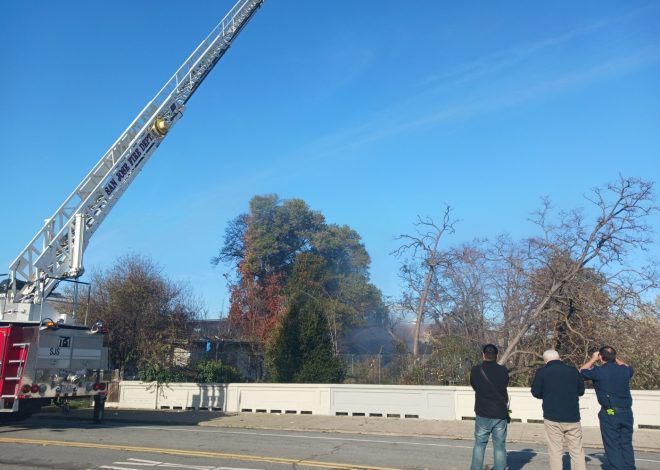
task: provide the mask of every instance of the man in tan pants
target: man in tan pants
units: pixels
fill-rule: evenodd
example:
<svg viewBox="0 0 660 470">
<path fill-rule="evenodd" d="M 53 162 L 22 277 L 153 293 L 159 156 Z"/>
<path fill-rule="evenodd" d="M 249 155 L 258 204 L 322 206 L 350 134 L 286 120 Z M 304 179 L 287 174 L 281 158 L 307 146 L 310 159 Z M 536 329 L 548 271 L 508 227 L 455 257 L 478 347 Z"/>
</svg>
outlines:
<svg viewBox="0 0 660 470">
<path fill-rule="evenodd" d="M 571 470 L 586 470 L 585 458 L 582 443 L 582 431 L 580 422 L 579 403 L 579 396 L 583 396 L 585 389 L 584 381 L 576 368 L 567 365 L 562 362 L 557 351 L 553 350 L 546 350 L 543 355 L 545 366 L 537 370 L 531 390 L 533 396 L 543 400 L 543 409 L 544 425 L 547 439 L 551 470 L 563 470 L 562 459 L 564 443 L 569 449 L 571 465 Z"/>
</svg>

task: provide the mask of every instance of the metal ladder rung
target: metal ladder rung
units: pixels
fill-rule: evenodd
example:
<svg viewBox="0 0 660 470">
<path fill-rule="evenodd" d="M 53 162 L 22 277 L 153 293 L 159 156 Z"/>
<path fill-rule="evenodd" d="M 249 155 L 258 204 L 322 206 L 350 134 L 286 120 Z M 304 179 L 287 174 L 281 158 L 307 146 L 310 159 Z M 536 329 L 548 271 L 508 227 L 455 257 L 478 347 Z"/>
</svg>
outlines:
<svg viewBox="0 0 660 470">
<path fill-rule="evenodd" d="M 26 347 L 30 345 L 30 343 L 14 343 L 13 342 L 12 347 L 22 347 L 22 348 Z"/>
<path fill-rule="evenodd" d="M 20 377 L 5 377 L 4 379 L 5 381 L 10 380 L 19 380 L 22 378 Z"/>
<path fill-rule="evenodd" d="M 3 395 L 1 396 L 0 397 L 1 398 L 17 398 L 17 395 Z"/>
</svg>

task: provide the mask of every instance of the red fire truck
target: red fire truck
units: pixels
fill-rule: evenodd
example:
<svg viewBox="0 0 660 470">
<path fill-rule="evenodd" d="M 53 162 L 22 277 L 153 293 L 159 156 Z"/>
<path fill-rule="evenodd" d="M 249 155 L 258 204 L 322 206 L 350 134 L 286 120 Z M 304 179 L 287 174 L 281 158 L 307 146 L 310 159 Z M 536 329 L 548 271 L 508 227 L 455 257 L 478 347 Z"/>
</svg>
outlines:
<svg viewBox="0 0 660 470">
<path fill-rule="evenodd" d="M 85 315 L 80 313 L 78 278 L 83 274 L 83 254 L 90 239 L 110 211 L 185 111 L 187 102 L 262 4 L 264 0 L 239 0 L 139 114 L 38 232 L 10 266 L 8 276 L 0 285 L 0 422 L 24 418 L 40 410 L 42 406 L 53 403 L 65 406 L 72 399 L 94 400 L 94 420 L 103 420 L 105 397 L 109 380 L 108 351 L 104 344 L 107 327 L 101 322 L 88 326 Z M 54 289 L 64 281 L 73 283 L 73 288 L 58 296 Z"/>
</svg>

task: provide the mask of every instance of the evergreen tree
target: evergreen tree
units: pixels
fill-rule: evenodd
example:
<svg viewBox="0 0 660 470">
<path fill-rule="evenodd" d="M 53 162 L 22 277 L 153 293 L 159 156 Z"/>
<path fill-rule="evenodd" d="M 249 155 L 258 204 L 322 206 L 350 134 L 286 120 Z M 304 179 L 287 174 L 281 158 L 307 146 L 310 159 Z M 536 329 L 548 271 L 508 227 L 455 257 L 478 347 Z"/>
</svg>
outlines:
<svg viewBox="0 0 660 470">
<path fill-rule="evenodd" d="M 274 332 L 269 339 L 266 349 L 266 367 L 269 379 L 273 382 L 282 383 L 289 383 L 293 382 L 297 371 L 301 368 L 302 360 L 302 353 L 299 346 L 299 309 L 297 304 L 293 303 L 285 314 L 283 314 Z"/>
<path fill-rule="evenodd" d="M 344 363 L 337 357 L 333 355 L 331 339 L 327 321 L 323 311 L 323 304 L 313 299 L 299 297 L 300 304 L 298 316 L 299 328 L 299 345 L 302 361 L 301 366 L 294 376 L 294 382 L 307 383 L 341 383 L 345 375 Z"/>
<path fill-rule="evenodd" d="M 342 382 L 345 374 L 343 362 L 334 355 L 330 329 L 331 318 L 329 311 L 334 308 L 332 299 L 328 298 L 323 287 L 331 276 L 326 262 L 322 257 L 309 253 L 302 253 L 297 256 L 288 288 L 289 307 L 282 317 L 267 347 L 266 358 L 267 367 L 271 380 L 278 382 L 321 383 L 337 383 Z"/>
</svg>

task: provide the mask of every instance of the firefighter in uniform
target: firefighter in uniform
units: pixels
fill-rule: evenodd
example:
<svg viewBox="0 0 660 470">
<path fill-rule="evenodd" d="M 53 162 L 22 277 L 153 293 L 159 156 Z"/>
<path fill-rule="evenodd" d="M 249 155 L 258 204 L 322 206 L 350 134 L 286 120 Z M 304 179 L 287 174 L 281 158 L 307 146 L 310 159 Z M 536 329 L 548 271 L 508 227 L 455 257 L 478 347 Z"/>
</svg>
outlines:
<svg viewBox="0 0 660 470">
<path fill-rule="evenodd" d="M 612 470 L 636 470 L 632 441 L 633 427 L 632 398 L 630 390 L 630 380 L 633 374 L 633 369 L 616 358 L 616 351 L 612 347 L 604 346 L 589 359 L 581 368 L 580 372 L 585 379 L 592 381 L 601 409 L 598 415 L 605 454 Z M 600 367 L 594 367 L 597 361 L 601 363 Z"/>
</svg>

